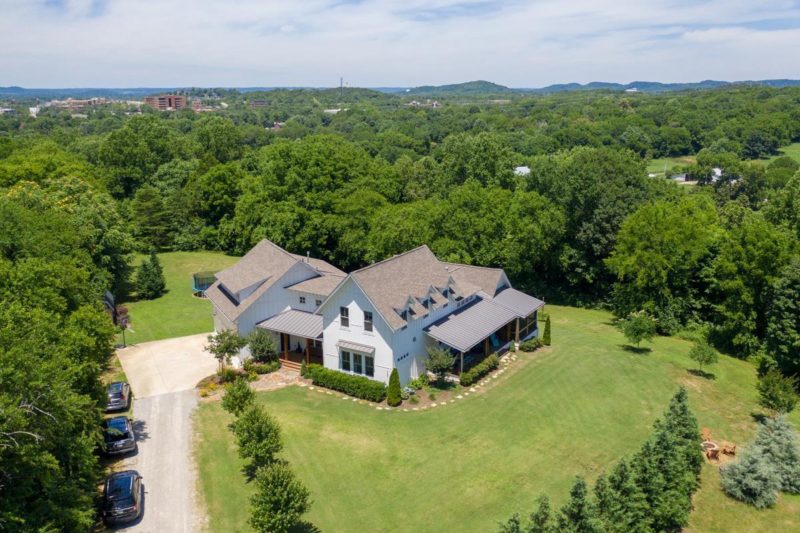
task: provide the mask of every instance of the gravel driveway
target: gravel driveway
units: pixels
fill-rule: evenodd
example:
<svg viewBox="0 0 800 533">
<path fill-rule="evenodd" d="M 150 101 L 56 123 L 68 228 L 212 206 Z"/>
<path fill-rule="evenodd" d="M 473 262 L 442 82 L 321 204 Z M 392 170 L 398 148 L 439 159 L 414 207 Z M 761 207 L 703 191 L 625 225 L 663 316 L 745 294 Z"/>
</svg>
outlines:
<svg viewBox="0 0 800 533">
<path fill-rule="evenodd" d="M 145 488 L 144 517 L 137 523 L 118 530 L 154 533 L 196 532 L 204 529 L 205 518 L 197 505 L 196 474 L 192 453 L 192 414 L 197 405 L 196 382 L 216 371 L 216 360 L 202 350 L 207 334 L 139 344 L 117 352 L 134 394 L 133 416 L 138 442 L 138 453 L 114 461 L 113 470 L 135 469 L 142 475 Z"/>
</svg>

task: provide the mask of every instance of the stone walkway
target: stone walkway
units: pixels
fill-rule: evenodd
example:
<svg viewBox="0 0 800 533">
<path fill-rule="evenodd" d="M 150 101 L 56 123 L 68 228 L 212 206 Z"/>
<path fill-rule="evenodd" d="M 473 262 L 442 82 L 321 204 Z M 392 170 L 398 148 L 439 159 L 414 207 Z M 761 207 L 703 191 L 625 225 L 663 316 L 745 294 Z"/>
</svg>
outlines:
<svg viewBox="0 0 800 533">
<path fill-rule="evenodd" d="M 303 380 L 298 371 L 289 369 L 283 367 L 278 370 L 269 374 L 260 376 L 258 380 L 251 383 L 251 388 L 255 391 L 267 391 L 279 389 L 290 385 L 303 383 Z"/>
</svg>

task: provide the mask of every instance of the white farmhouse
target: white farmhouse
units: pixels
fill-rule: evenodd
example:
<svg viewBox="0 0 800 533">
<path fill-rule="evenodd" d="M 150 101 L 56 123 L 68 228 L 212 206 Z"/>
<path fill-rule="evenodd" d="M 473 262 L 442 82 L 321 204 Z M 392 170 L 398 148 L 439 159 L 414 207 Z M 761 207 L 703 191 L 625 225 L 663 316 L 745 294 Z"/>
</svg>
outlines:
<svg viewBox="0 0 800 533">
<path fill-rule="evenodd" d="M 425 245 L 346 275 L 326 262 L 290 254 L 268 241 L 262 241 L 236 265 L 218 274 L 218 280 L 206 293 L 214 303 L 215 329 L 236 328 L 243 336 L 256 326 L 274 332 L 280 343 L 282 360 L 291 367 L 304 361 L 322 363 L 325 367 L 386 382 L 393 368 L 397 368 L 403 384 L 423 373 L 428 347 L 445 346 L 457 356 L 453 372 L 458 374 L 484 359 L 489 354 L 507 349 L 510 344 L 538 335 L 537 312 L 545 303 L 514 289 L 503 270 L 442 262 Z"/>
</svg>

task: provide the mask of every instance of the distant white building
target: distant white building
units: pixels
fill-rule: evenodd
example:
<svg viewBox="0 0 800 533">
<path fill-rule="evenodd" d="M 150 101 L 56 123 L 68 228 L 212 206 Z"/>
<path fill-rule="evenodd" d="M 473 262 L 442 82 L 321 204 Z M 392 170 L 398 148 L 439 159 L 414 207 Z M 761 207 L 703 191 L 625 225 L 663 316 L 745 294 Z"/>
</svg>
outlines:
<svg viewBox="0 0 800 533">
<path fill-rule="evenodd" d="M 527 166 L 519 166 L 514 169 L 514 173 L 517 175 L 521 176 L 525 176 L 529 175 L 531 171 L 529 167 Z"/>
</svg>

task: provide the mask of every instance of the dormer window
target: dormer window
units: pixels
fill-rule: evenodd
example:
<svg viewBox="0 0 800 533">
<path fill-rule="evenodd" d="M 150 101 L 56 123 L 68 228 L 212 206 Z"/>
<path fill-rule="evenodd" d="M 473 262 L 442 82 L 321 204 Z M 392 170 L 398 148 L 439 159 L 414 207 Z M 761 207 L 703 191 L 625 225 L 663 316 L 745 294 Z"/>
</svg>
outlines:
<svg viewBox="0 0 800 533">
<path fill-rule="evenodd" d="M 408 310 L 404 309 L 400 311 L 399 314 L 402 319 L 406 321 L 408 320 Z"/>
</svg>

